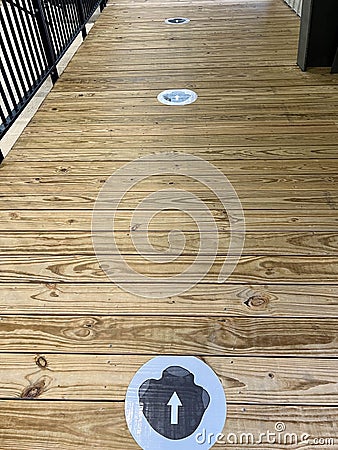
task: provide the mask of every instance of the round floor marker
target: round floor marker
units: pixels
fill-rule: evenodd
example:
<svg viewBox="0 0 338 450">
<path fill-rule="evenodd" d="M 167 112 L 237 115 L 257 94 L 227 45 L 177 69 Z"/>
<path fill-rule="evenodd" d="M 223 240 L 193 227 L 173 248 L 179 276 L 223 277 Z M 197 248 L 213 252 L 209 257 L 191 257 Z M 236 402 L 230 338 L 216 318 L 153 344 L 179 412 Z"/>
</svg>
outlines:
<svg viewBox="0 0 338 450">
<path fill-rule="evenodd" d="M 200 359 L 193 357 L 172 356 L 166 357 L 160 356 L 152 359 L 142 366 L 134 376 L 128 387 L 125 404 L 125 416 L 129 430 L 134 439 L 143 450 L 188 450 L 208 450 L 214 445 L 221 434 L 225 424 L 227 407 L 225 394 L 220 380 L 214 371 Z"/>
<path fill-rule="evenodd" d="M 177 106 L 181 106 L 193 103 L 198 98 L 197 94 L 193 91 L 186 89 L 172 89 L 170 90 L 166 90 L 160 93 L 157 97 L 158 101 L 166 105 Z"/>
<path fill-rule="evenodd" d="M 190 19 L 186 18 L 178 17 L 174 18 L 169 18 L 165 20 L 165 23 L 168 24 L 186 24 L 190 22 Z"/>
</svg>

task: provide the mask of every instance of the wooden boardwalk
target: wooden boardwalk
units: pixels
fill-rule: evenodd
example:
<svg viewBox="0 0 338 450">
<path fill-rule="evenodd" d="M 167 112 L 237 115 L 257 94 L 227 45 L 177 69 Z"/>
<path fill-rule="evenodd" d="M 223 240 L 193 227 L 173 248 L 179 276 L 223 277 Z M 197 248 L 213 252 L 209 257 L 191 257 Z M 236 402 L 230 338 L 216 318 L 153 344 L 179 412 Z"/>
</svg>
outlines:
<svg viewBox="0 0 338 450">
<path fill-rule="evenodd" d="M 338 449 L 338 334 L 338 94 L 337 77 L 329 75 L 329 69 L 318 69 L 303 73 L 295 66 L 300 21 L 281 0 L 167 0 L 119 0 L 109 3 L 86 40 L 0 169 L 0 245 L 1 249 L 0 392 L 0 450 L 138 449 L 125 424 L 123 402 L 128 384 L 138 368 L 156 354 L 196 355 L 202 357 L 221 378 L 228 401 L 228 416 L 224 433 L 274 433 L 276 422 L 284 422 L 287 433 L 310 434 L 309 443 L 291 446 L 279 444 L 227 445 L 231 448 L 309 448 Z M 179 175 L 155 176 L 135 187 L 125 198 L 115 228 L 120 251 L 139 271 L 155 276 L 178 273 L 193 261 L 199 246 L 198 230 L 189 217 L 177 211 L 155 217 L 149 235 L 157 250 L 168 248 L 168 231 L 179 226 L 186 234 L 186 248 L 175 264 L 144 263 L 132 245 L 130 217 L 138 203 L 151 192 L 171 186 L 197 194 L 212 211 L 220 231 L 220 246 L 215 263 L 203 281 L 182 295 L 147 299 L 128 293 L 109 280 L 97 261 L 91 241 L 91 222 L 93 205 L 104 182 L 118 168 L 140 156 L 165 152 L 171 163 L 179 152 L 198 156 L 215 165 L 230 179 L 243 205 L 247 230 L 245 246 L 238 266 L 226 283 L 218 284 L 216 279 L 228 247 L 229 229 L 228 217 L 218 199 L 198 182 Z M 155 97 L 162 90 L 176 87 L 194 89 L 200 97 L 194 104 L 182 107 L 162 106 Z M 165 17 L 190 17 L 189 25 L 173 26 L 164 24 Z M 315 445 L 314 438 L 324 438 L 321 446 Z"/>
</svg>

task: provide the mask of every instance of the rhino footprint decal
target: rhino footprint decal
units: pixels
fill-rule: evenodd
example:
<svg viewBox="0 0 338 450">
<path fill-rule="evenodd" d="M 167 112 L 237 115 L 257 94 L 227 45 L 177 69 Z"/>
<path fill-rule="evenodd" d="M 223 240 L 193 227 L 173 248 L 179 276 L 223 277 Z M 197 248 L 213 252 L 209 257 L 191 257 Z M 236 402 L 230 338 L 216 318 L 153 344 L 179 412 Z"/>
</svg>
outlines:
<svg viewBox="0 0 338 450">
<path fill-rule="evenodd" d="M 160 379 L 150 379 L 144 382 L 139 388 L 138 396 L 140 405 L 143 410 L 143 414 L 152 428 L 161 435 L 169 439 L 174 440 L 184 439 L 189 436 L 197 429 L 201 422 L 204 414 L 208 407 L 210 402 L 210 396 L 208 392 L 200 386 L 196 385 L 194 379 L 194 375 L 186 369 L 179 366 L 170 366 L 163 371 Z"/>
</svg>

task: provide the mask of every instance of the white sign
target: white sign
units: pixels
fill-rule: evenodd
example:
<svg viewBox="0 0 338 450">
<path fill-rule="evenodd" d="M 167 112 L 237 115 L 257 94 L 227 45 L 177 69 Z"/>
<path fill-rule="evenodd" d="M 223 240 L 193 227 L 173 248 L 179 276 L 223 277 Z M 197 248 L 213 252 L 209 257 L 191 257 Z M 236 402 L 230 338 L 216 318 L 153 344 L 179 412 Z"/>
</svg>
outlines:
<svg viewBox="0 0 338 450">
<path fill-rule="evenodd" d="M 216 443 L 217 435 L 223 431 L 226 417 L 226 400 L 223 388 L 219 379 L 212 369 L 201 360 L 195 357 L 164 356 L 154 358 L 141 367 L 132 379 L 127 391 L 125 406 L 125 413 L 128 426 L 133 438 L 143 450 L 164 450 L 174 448 L 178 450 L 204 450 L 209 449 Z M 211 437 L 205 442 L 201 442 L 200 436 L 206 434 Z"/>
</svg>

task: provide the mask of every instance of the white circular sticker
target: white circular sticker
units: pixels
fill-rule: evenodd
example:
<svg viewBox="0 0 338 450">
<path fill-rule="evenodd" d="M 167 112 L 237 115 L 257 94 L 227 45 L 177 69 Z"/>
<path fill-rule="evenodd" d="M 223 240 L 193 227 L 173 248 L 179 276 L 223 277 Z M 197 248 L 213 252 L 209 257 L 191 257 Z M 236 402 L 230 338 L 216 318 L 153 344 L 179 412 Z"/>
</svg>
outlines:
<svg viewBox="0 0 338 450">
<path fill-rule="evenodd" d="M 163 104 L 173 106 L 182 106 L 190 104 L 196 101 L 198 97 L 194 91 L 187 89 L 170 89 L 161 92 L 157 97 L 158 101 Z"/>
<path fill-rule="evenodd" d="M 201 360 L 195 357 L 161 356 L 152 359 L 140 368 L 133 378 L 127 390 L 125 409 L 126 420 L 130 431 L 134 439 L 143 450 L 164 450 L 174 448 L 178 450 L 210 449 L 216 442 L 217 436 L 222 433 L 226 418 L 226 400 L 223 388 L 219 379 L 212 369 Z M 203 439 L 207 435 L 209 439 Z"/>
</svg>

